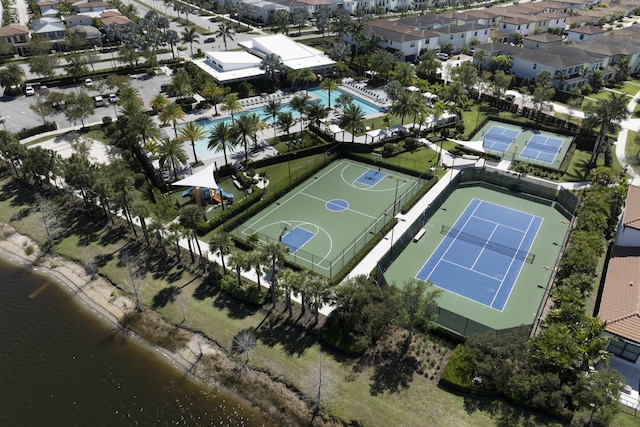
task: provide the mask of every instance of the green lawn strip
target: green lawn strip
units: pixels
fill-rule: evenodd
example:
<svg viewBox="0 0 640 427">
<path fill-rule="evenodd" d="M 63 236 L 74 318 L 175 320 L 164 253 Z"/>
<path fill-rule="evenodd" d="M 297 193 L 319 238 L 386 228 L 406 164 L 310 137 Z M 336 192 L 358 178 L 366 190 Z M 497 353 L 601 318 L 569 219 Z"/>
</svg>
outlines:
<svg viewBox="0 0 640 427">
<path fill-rule="evenodd" d="M 640 424 L 640 414 L 637 414 L 637 412 L 630 408 L 620 405 L 620 409 L 613 419 L 609 425 L 619 427 L 638 427 Z"/>
<path fill-rule="evenodd" d="M 591 153 L 587 151 L 579 150 L 575 150 L 574 154 L 568 167 L 565 173 L 562 178 L 562 181 L 570 182 L 579 181 L 583 181 L 587 179 L 587 176 L 590 170 L 589 166 L 589 162 L 591 157 Z"/>
<path fill-rule="evenodd" d="M 615 87 L 614 90 L 618 90 L 618 91 L 627 93 L 628 95 L 633 96 L 639 91 L 640 91 L 640 86 L 638 83 L 626 81 L 619 87 Z"/>
<path fill-rule="evenodd" d="M 625 147 L 625 156 L 628 163 L 636 173 L 640 173 L 640 140 L 636 140 L 637 133 L 635 131 L 629 130 L 627 135 L 627 139 Z"/>
</svg>

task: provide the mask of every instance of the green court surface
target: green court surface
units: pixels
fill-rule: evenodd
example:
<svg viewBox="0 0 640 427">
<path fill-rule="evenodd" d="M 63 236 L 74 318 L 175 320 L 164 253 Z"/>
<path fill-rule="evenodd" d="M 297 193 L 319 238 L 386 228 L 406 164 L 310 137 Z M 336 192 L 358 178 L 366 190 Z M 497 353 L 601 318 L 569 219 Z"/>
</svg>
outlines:
<svg viewBox="0 0 640 427">
<path fill-rule="evenodd" d="M 295 188 L 259 214 L 232 230 L 233 234 L 243 238 L 255 234 L 263 242 L 281 241 L 289 246 L 291 261 L 327 277 L 332 277 L 388 223 L 407 201 L 412 198 L 427 181 L 382 168 L 347 160 L 340 160 L 332 163 Z"/>
<path fill-rule="evenodd" d="M 453 325 L 464 325 L 467 319 L 496 330 L 501 330 L 533 323 L 560 252 L 563 241 L 570 223 L 552 206 L 524 199 L 514 195 L 493 190 L 477 185 L 457 188 L 428 220 L 424 227 L 427 233 L 417 242 L 411 242 L 385 272 L 386 281 L 400 283 L 407 279 L 415 277 L 445 236 L 441 232 L 443 225 L 451 227 L 468 205 L 472 199 L 477 199 L 543 218 L 542 223 L 529 252 L 535 256 L 532 263 L 524 263 L 504 307 L 501 311 L 449 291 L 443 290 L 437 304 L 448 313 L 447 320 Z M 471 282 L 463 285 L 473 287 L 475 283 Z M 464 335 L 457 327 L 449 327 Z"/>
<path fill-rule="evenodd" d="M 495 154 L 508 161 L 512 161 L 516 160 L 553 169 L 559 170 L 571 145 L 572 137 L 556 133 L 491 120 L 488 120 L 486 124 L 475 133 L 470 139 L 476 141 L 483 140 L 483 135 L 487 134 L 492 127 L 518 131 L 519 133 L 515 139 L 504 152 L 485 148 L 488 153 Z M 524 151 L 530 139 L 535 135 L 542 136 L 563 141 L 554 159 L 547 161 L 526 156 L 532 152 L 530 150 Z"/>
</svg>

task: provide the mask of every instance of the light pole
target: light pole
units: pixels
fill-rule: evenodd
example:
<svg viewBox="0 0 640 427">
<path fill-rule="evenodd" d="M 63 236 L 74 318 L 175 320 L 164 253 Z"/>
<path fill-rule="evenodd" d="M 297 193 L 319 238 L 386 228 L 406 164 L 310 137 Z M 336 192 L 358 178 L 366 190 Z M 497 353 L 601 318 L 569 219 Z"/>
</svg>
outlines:
<svg viewBox="0 0 640 427">
<path fill-rule="evenodd" d="M 399 183 L 401 182 L 406 183 L 407 181 L 401 178 L 396 177 L 389 174 L 389 178 L 397 180 L 396 181 L 394 197 L 393 213 L 393 217 L 395 217 L 396 213 L 397 205 L 397 199 Z"/>
</svg>

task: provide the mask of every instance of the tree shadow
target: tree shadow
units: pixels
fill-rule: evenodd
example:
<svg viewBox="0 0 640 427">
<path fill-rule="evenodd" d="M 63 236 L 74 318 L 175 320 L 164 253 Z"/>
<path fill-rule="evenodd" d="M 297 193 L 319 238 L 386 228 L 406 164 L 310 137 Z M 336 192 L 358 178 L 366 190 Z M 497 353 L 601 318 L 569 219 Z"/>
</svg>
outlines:
<svg viewBox="0 0 640 427">
<path fill-rule="evenodd" d="M 371 395 L 376 396 L 382 393 L 397 393 L 408 388 L 413 380 L 413 376 L 419 367 L 419 361 L 414 357 L 397 350 L 390 350 L 386 349 L 381 351 L 378 358 L 379 362 L 375 365 L 374 372 L 371 378 L 370 391 Z"/>
<path fill-rule="evenodd" d="M 216 296 L 219 292 L 219 288 L 216 284 L 215 280 L 210 276 L 206 276 L 208 277 L 203 278 L 200 283 L 194 291 L 193 294 L 194 299 L 201 301 L 205 300 L 207 298 L 212 298 Z"/>
<path fill-rule="evenodd" d="M 298 325 L 285 321 L 275 322 L 263 324 L 263 327 L 257 331 L 257 336 L 262 343 L 270 347 L 280 344 L 288 355 L 293 355 L 302 356 L 305 350 L 317 342 L 318 338 L 315 333 L 312 333 L 308 330 Z"/>
<path fill-rule="evenodd" d="M 175 301 L 176 297 L 181 291 L 177 286 L 172 285 L 162 289 L 153 297 L 153 301 L 152 306 L 154 309 L 164 307 L 169 303 Z"/>
<path fill-rule="evenodd" d="M 215 307 L 226 311 L 227 315 L 232 319 L 242 319 L 254 315 L 261 307 L 244 301 L 239 301 L 223 292 L 220 292 L 214 300 L 212 305 Z"/>
<path fill-rule="evenodd" d="M 472 414 L 479 411 L 490 415 L 497 427 L 510 427 L 516 425 L 531 427 L 550 424 L 557 420 L 542 414 L 536 413 L 526 408 L 505 401 L 501 398 L 493 396 L 487 397 L 466 395 L 454 391 L 453 393 L 463 396 L 463 405 L 466 412 Z"/>
</svg>

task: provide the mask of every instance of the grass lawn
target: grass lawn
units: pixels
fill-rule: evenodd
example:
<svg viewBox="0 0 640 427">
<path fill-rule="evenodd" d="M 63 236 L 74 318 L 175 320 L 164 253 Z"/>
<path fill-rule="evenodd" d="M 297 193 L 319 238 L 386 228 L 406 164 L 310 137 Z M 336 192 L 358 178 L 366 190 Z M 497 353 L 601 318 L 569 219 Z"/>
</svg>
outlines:
<svg viewBox="0 0 640 427">
<path fill-rule="evenodd" d="M 627 135 L 627 139 L 625 147 L 625 156 L 629 165 L 631 166 L 636 173 L 640 173 L 640 139 L 637 139 L 638 134 L 635 131 L 629 130 Z"/>
</svg>

